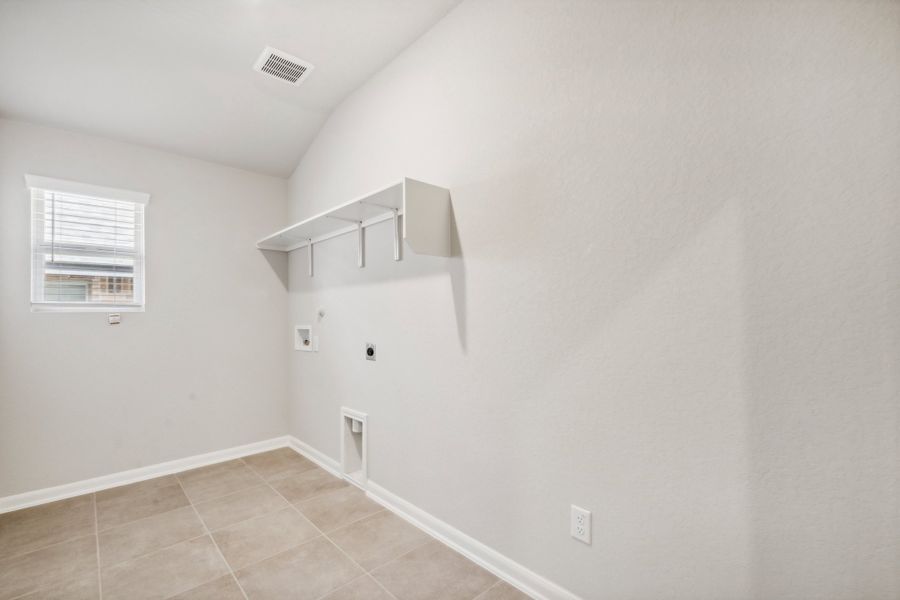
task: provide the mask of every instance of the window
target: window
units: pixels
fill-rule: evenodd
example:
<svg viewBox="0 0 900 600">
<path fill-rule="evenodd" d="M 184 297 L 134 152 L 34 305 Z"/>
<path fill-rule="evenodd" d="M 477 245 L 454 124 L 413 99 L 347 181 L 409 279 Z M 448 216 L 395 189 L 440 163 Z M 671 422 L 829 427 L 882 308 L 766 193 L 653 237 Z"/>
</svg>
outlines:
<svg viewBox="0 0 900 600">
<path fill-rule="evenodd" d="M 34 310 L 95 310 L 106 311 L 143 310 L 145 288 L 144 265 L 144 211 L 149 198 L 147 194 L 41 177 L 26 175 L 26 182 L 30 190 L 32 223 L 32 272 L 31 301 Z"/>
</svg>

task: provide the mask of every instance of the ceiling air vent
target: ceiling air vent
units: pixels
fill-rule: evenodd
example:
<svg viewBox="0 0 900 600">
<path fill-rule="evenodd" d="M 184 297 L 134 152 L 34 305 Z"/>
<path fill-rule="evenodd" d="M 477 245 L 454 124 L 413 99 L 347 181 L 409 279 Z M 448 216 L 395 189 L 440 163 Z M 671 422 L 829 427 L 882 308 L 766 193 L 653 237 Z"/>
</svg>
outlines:
<svg viewBox="0 0 900 600">
<path fill-rule="evenodd" d="M 254 69 L 268 75 L 298 86 L 302 83 L 314 68 L 312 64 L 274 48 L 266 47 L 254 65 Z"/>
</svg>

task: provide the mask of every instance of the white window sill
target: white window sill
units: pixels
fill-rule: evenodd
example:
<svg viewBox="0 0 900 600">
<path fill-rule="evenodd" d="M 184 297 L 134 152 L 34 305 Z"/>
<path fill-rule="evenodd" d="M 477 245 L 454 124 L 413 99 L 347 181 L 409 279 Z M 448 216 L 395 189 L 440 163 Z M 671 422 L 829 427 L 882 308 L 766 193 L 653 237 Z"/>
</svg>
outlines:
<svg viewBox="0 0 900 600">
<path fill-rule="evenodd" d="M 118 306 L 112 305 L 70 305 L 51 303 L 32 303 L 31 308 L 31 312 L 59 312 L 82 313 L 113 313 L 136 312 L 145 312 L 145 307 L 142 305 L 122 305 Z"/>
</svg>

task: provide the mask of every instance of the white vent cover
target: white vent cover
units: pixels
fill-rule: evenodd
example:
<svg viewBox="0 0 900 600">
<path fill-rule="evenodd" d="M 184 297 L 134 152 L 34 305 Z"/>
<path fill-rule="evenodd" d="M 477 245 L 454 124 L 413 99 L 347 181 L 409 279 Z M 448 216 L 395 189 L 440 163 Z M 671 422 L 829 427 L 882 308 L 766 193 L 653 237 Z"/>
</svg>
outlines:
<svg viewBox="0 0 900 600">
<path fill-rule="evenodd" d="M 270 47 L 266 47 L 254 65 L 255 70 L 297 86 L 305 80 L 313 69 L 313 65 L 298 58 L 276 49 Z"/>
</svg>

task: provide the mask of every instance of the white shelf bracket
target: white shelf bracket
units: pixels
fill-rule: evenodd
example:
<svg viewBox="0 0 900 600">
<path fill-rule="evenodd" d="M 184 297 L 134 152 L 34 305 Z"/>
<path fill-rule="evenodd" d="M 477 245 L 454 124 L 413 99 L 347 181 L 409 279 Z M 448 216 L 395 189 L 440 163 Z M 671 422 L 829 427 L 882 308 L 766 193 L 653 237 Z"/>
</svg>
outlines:
<svg viewBox="0 0 900 600">
<path fill-rule="evenodd" d="M 400 261 L 400 243 L 399 218 L 398 209 L 394 208 L 392 212 L 393 236 L 394 245 L 393 249 L 394 253 L 394 261 Z"/>
<path fill-rule="evenodd" d="M 308 266 L 308 276 L 313 278 L 313 246 L 312 239 L 308 238 L 307 241 Z"/>
<path fill-rule="evenodd" d="M 361 222 L 357 222 L 358 255 L 358 267 L 363 269 L 364 265 L 364 229 Z"/>
</svg>

